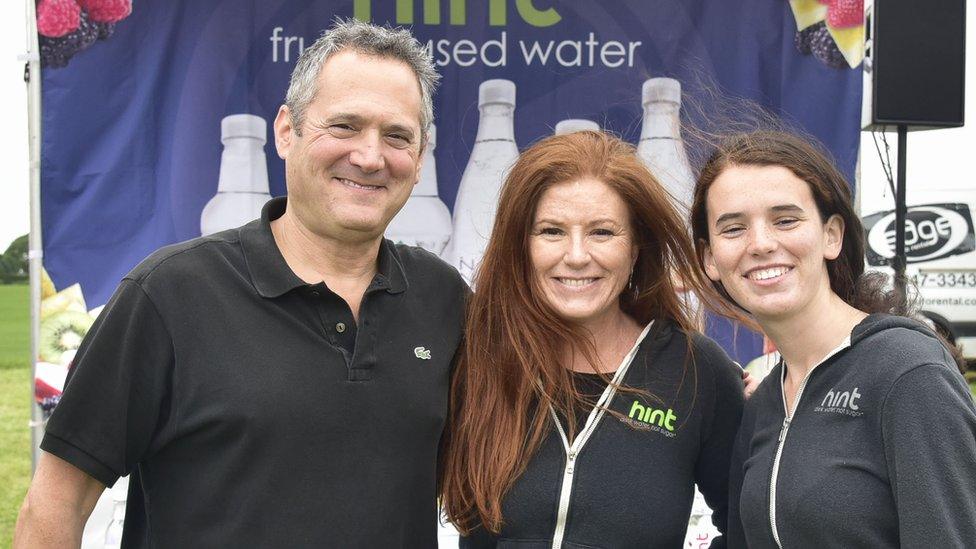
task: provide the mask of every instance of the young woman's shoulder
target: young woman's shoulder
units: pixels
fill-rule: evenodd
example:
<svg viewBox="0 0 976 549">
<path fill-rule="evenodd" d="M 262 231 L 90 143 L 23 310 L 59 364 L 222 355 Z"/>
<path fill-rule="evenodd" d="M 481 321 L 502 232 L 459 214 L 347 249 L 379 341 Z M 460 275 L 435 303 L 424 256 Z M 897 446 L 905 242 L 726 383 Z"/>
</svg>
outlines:
<svg viewBox="0 0 976 549">
<path fill-rule="evenodd" d="M 955 362 L 943 343 L 929 327 L 916 320 L 904 317 L 888 315 L 871 315 L 854 328 L 851 338 L 850 360 L 855 361 L 859 368 L 871 369 L 879 378 L 894 380 L 913 369 L 924 365 L 939 364 L 951 369 L 955 369 Z"/>
</svg>

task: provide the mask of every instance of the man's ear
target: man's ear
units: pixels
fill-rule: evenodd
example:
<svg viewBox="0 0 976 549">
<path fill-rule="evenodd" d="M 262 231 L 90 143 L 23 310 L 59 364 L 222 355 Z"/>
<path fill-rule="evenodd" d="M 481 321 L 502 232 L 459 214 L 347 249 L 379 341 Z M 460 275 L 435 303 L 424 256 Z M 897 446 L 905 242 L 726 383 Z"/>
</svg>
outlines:
<svg viewBox="0 0 976 549">
<path fill-rule="evenodd" d="M 287 158 L 288 152 L 293 143 L 294 139 L 297 134 L 297 128 L 293 127 L 291 113 L 286 105 L 281 105 L 273 124 L 275 144 L 278 156 L 283 159 Z"/>
<path fill-rule="evenodd" d="M 423 143 L 420 148 L 416 168 L 414 179 L 415 186 L 419 181 L 421 174 L 424 161 L 426 148 L 429 146 L 429 143 Z"/>
<path fill-rule="evenodd" d="M 844 219 L 838 214 L 834 214 L 828 219 L 824 225 L 824 258 L 827 260 L 834 260 L 839 256 L 842 249 L 845 227 Z"/>
</svg>

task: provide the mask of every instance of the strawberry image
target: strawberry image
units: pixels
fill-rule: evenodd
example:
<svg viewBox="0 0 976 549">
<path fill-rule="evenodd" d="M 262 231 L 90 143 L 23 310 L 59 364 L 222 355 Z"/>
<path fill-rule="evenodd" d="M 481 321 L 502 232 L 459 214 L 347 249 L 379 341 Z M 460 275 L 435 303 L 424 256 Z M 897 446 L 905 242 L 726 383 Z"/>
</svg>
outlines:
<svg viewBox="0 0 976 549">
<path fill-rule="evenodd" d="M 78 2 L 88 13 L 92 21 L 103 23 L 115 23 L 127 17 L 132 12 L 132 4 L 131 0 L 78 0 Z"/>
<path fill-rule="evenodd" d="M 79 27 L 81 20 L 81 8 L 75 0 L 40 0 L 36 7 L 38 33 L 44 36 L 55 38 L 65 36 Z"/>
<path fill-rule="evenodd" d="M 828 4 L 827 23 L 831 27 L 837 29 L 855 27 L 862 25 L 864 11 L 863 0 L 833 0 Z"/>
</svg>

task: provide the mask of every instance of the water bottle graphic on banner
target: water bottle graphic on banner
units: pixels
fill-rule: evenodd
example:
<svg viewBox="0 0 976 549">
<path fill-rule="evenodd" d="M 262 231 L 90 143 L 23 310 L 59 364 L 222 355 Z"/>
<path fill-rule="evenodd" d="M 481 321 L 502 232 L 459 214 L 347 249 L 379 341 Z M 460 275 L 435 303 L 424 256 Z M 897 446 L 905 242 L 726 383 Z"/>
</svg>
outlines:
<svg viewBox="0 0 976 549">
<path fill-rule="evenodd" d="M 436 127 L 431 124 L 419 180 L 404 206 L 393 219 L 386 230 L 386 237 L 395 242 L 401 242 L 408 245 L 421 247 L 435 254 L 441 254 L 451 237 L 452 227 L 451 215 L 447 207 L 438 196 L 436 165 L 434 153 L 436 146 Z"/>
<path fill-rule="evenodd" d="M 687 223 L 693 196 L 695 181 L 680 134 L 680 121 L 681 85 L 679 81 L 669 78 L 651 78 L 644 82 L 642 89 L 643 120 L 641 135 L 637 150 L 638 155 L 670 194 L 681 216 Z"/>
<path fill-rule="evenodd" d="M 267 126 L 263 118 L 249 114 L 236 114 L 224 117 L 221 122 L 221 141 L 224 147 L 221 156 L 217 194 L 206 204 L 201 215 L 201 234 L 206 235 L 240 226 L 259 217 L 263 206 L 270 198 L 267 165 L 264 149 Z"/>
<path fill-rule="evenodd" d="M 477 137 L 459 187 L 453 214 L 453 236 L 443 255 L 446 261 L 457 268 L 464 279 L 470 283 L 484 251 L 494 222 L 501 186 L 509 168 L 513 165 L 519 154 L 514 137 L 514 115 L 516 91 L 514 82 L 501 79 L 486 80 L 479 86 L 479 104 L 480 116 Z"/>
<path fill-rule="evenodd" d="M 600 126 L 596 122 L 585 119 L 566 119 L 557 123 L 554 129 L 554 135 L 562 135 L 582 131 L 600 131 Z"/>
<path fill-rule="evenodd" d="M 690 213 L 693 197 L 695 181 L 681 137 L 680 122 L 681 84 L 675 79 L 659 77 L 646 80 L 642 87 L 643 118 L 641 136 L 637 149 L 638 155 L 672 198 L 675 207 L 690 231 Z M 680 296 L 688 311 L 697 314 L 701 311 L 701 305 L 696 295 L 690 292 L 680 291 Z M 677 288 L 683 288 L 683 283 L 675 277 L 674 283 Z M 696 502 L 708 509 L 698 493 Z"/>
</svg>

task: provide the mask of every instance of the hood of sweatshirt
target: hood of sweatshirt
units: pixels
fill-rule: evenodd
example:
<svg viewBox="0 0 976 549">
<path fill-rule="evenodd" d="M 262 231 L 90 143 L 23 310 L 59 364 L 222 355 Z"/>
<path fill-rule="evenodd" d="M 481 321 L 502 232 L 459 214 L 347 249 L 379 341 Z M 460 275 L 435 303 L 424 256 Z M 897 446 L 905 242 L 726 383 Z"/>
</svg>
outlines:
<svg viewBox="0 0 976 549">
<path fill-rule="evenodd" d="M 851 334 L 851 346 L 855 345 L 861 341 L 891 330 L 908 330 L 930 339 L 934 342 L 943 345 L 940 339 L 930 327 L 917 320 L 905 317 L 886 314 L 871 314 L 854 327 Z"/>
</svg>

